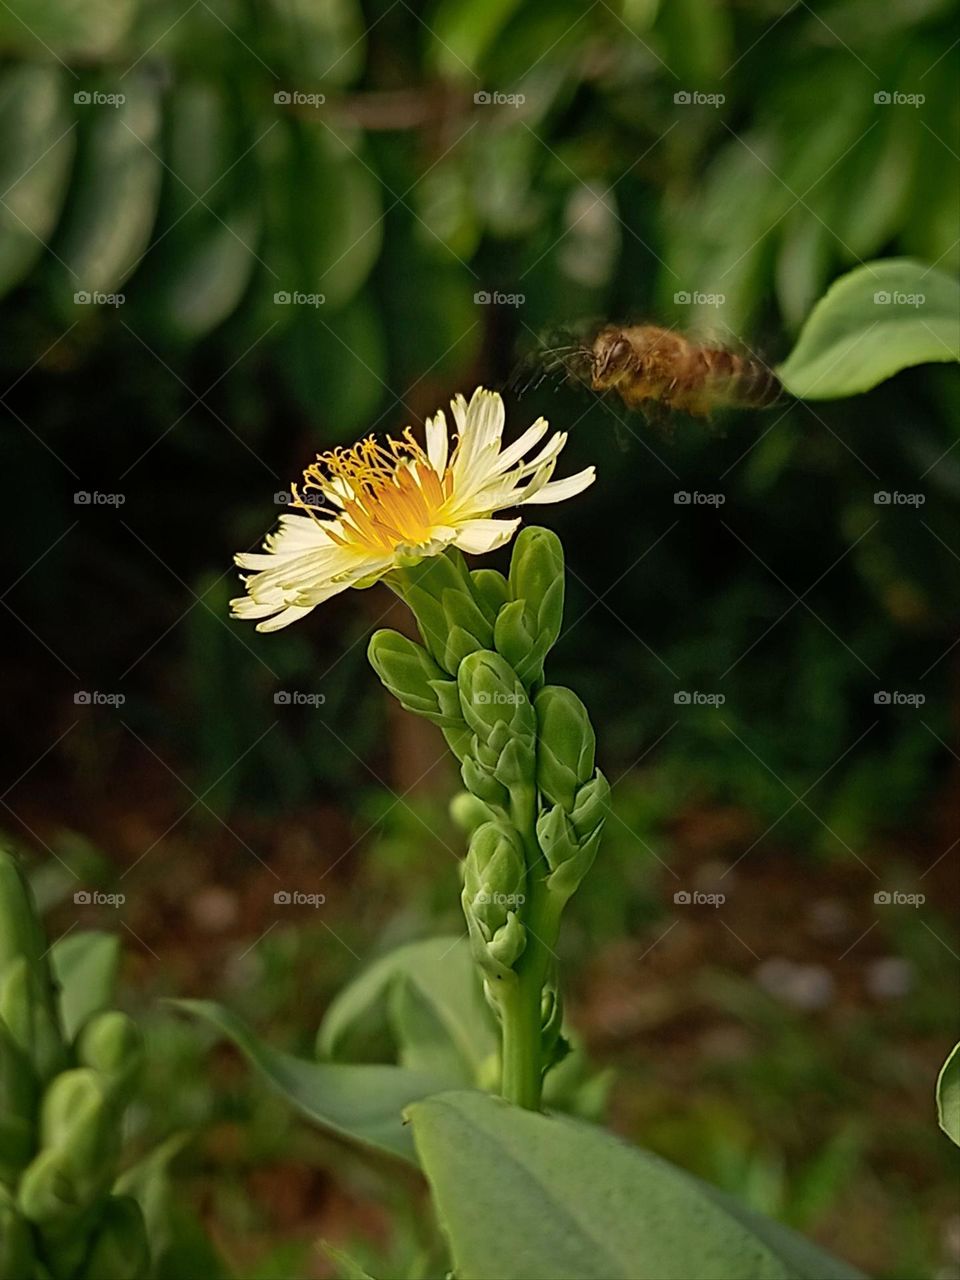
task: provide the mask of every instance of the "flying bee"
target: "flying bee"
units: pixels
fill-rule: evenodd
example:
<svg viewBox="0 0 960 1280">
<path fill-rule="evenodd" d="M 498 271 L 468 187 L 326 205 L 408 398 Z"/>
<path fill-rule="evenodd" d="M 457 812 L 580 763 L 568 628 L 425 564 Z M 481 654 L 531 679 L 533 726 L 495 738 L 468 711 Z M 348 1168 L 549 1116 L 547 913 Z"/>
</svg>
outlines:
<svg viewBox="0 0 960 1280">
<path fill-rule="evenodd" d="M 699 342 L 672 329 L 651 325 L 620 326 L 609 324 L 602 327 L 590 343 L 569 343 L 541 351 L 541 379 L 561 369 L 597 393 L 615 392 L 629 410 L 639 410 L 652 419 L 662 418 L 668 411 L 684 412 L 694 417 L 709 418 L 714 411 L 727 408 L 768 408 L 777 402 L 783 390 L 775 373 L 758 357 L 736 353 L 720 345 Z"/>
</svg>

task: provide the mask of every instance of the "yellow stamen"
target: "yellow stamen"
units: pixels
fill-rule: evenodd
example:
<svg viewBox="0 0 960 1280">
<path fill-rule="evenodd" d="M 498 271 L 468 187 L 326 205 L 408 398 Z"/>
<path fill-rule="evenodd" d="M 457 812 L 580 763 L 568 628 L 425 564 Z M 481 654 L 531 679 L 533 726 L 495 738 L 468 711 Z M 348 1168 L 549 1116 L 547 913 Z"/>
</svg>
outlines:
<svg viewBox="0 0 960 1280">
<path fill-rule="evenodd" d="M 304 488 L 321 492 L 327 506 L 321 509 L 328 535 L 337 544 L 366 552 L 392 551 L 399 545 L 417 545 L 428 540 L 435 525 L 442 522 L 439 511 L 452 493 L 452 476 L 448 468 L 441 480 L 408 426 L 399 440 L 388 436 L 384 444 L 370 436 L 349 448 L 339 448 L 323 453 L 304 473 Z M 316 506 L 304 500 L 293 485 L 294 504 L 318 518 Z M 339 521 L 338 533 L 328 527 L 331 516 Z"/>
</svg>

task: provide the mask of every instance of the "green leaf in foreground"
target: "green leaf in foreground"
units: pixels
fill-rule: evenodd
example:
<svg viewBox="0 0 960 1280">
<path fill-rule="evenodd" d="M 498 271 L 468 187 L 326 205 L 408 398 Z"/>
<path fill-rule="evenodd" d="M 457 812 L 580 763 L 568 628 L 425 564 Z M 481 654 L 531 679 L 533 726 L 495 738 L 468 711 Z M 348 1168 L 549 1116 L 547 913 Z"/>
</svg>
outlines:
<svg viewBox="0 0 960 1280">
<path fill-rule="evenodd" d="M 941 1128 L 955 1144 L 960 1145 L 960 1043 L 958 1043 L 945 1061 L 937 1082 L 937 1097 L 938 1119 Z"/>
<path fill-rule="evenodd" d="M 573 1120 L 525 1111 L 482 1093 L 460 1092 L 437 1095 L 409 1107 L 418 1153 L 433 1190 L 440 1219 L 450 1243 L 455 1273 L 462 1280 L 691 1280 L 852 1280 L 860 1274 L 780 1225 L 755 1214 L 728 1197 L 655 1156 L 629 1146 L 601 1130 Z"/>
<path fill-rule="evenodd" d="M 340 1280 L 373 1280 L 369 1273 L 345 1253 L 321 1239 L 320 1248 L 330 1261 L 336 1266 Z"/>
<path fill-rule="evenodd" d="M 907 367 L 923 363 L 960 360 L 960 284 L 952 276 L 918 261 L 904 258 L 874 261 L 861 266 L 838 279 L 818 302 L 803 327 L 794 350 L 777 371 L 786 390 L 797 398 L 815 400 L 838 398 L 864 392 Z"/>
<path fill-rule="evenodd" d="M 303 1114 L 328 1131 L 412 1163 L 417 1163 L 410 1129 L 402 1123 L 402 1109 L 445 1088 L 444 1081 L 399 1067 L 373 1064 L 353 1065 L 314 1063 L 274 1049 L 263 1043 L 241 1019 L 216 1002 L 200 1000 L 173 1000 L 170 1004 L 207 1022 L 234 1043 L 279 1093 Z"/>
<path fill-rule="evenodd" d="M 60 1005 L 65 1034 L 71 1041 L 85 1022 L 94 1014 L 108 1008 L 113 998 L 120 956 L 119 938 L 114 934 L 92 930 L 67 934 L 51 947 L 51 963 L 55 979 L 60 988 Z"/>
</svg>

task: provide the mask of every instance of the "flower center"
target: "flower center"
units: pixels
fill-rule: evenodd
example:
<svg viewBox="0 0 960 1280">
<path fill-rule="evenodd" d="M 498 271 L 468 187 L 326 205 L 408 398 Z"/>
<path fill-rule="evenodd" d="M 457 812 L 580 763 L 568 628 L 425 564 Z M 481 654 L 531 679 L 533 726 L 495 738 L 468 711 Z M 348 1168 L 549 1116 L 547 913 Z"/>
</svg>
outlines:
<svg viewBox="0 0 960 1280">
<path fill-rule="evenodd" d="M 442 481 L 408 427 L 400 441 L 388 436 L 384 444 L 371 436 L 351 447 L 325 452 L 304 473 L 304 490 L 316 490 L 325 501 L 320 513 L 340 520 L 339 532 L 327 528 L 328 535 L 338 544 L 365 552 L 393 551 L 399 546 L 420 544 L 429 539 L 442 507 L 452 492 L 452 476 L 448 468 Z M 308 497 L 302 499 L 293 485 L 295 504 L 317 518 L 317 502 Z"/>
</svg>

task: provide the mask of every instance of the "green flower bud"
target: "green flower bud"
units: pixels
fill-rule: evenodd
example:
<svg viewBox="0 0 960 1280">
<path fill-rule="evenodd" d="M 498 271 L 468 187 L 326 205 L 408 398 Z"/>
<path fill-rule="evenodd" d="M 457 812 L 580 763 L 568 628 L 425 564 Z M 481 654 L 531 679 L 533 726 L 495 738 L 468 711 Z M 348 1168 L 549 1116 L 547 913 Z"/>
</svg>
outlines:
<svg viewBox="0 0 960 1280">
<path fill-rule="evenodd" d="M 509 582 L 510 602 L 501 609 L 495 622 L 494 646 L 516 671 L 525 685 L 537 684 L 542 678 L 545 657 L 559 636 L 562 620 L 564 591 L 563 552 L 558 538 L 550 531 L 535 526 L 522 530 L 514 545 Z"/>
<path fill-rule="evenodd" d="M 544 796 L 553 804 L 560 804 L 568 811 L 573 808 L 578 788 L 593 776 L 595 755 L 595 735 L 585 708 L 580 700 L 570 689 L 548 685 L 538 693 L 534 702 L 539 730 L 537 757 L 537 784 Z"/>
<path fill-rule="evenodd" d="M 108 1190 L 113 1180 L 119 1143 L 119 1106 L 111 1099 L 109 1083 L 91 1068 L 78 1068 L 60 1074 L 48 1088 L 41 1105 L 40 1124 L 40 1153 L 23 1173 L 19 1195 L 21 1210 L 27 1218 L 41 1226 L 72 1223 Z"/>
<path fill-rule="evenodd" d="M 35 1127 L 39 1088 L 36 1076 L 28 1059 L 13 1039 L 5 1025 L 0 1021 L 0 1181 L 12 1186 L 21 1170 L 28 1164 L 35 1151 Z"/>
<path fill-rule="evenodd" d="M 464 785 L 471 794 L 481 802 L 499 809 L 506 809 L 509 804 L 510 797 L 507 788 L 497 781 L 494 775 L 495 763 L 490 767 L 477 758 L 481 747 L 474 735 L 471 742 L 470 751 L 462 757 L 461 774 Z"/>
<path fill-rule="evenodd" d="M 498 571 L 487 567 L 470 571 L 470 578 L 476 600 L 492 625 L 495 621 L 500 609 L 510 599 L 507 579 Z"/>
<path fill-rule="evenodd" d="M 29 1225 L 19 1213 L 12 1199 L 0 1187 L 0 1276 L 5 1280 L 25 1280 L 35 1274 L 35 1256 L 32 1233 Z"/>
<path fill-rule="evenodd" d="M 499 725 L 506 726 L 510 737 L 522 737 L 532 744 L 536 726 L 533 710 L 526 692 L 512 668 L 499 654 L 491 651 L 478 651 L 464 660 L 458 672 L 458 685 L 463 718 L 482 743 L 487 743 Z"/>
<path fill-rule="evenodd" d="M 489 807 L 482 801 L 468 791 L 458 793 L 451 801 L 449 808 L 451 817 L 458 827 L 469 835 L 473 833 L 478 827 L 493 819 L 494 815 Z"/>
<path fill-rule="evenodd" d="M 137 1025 L 125 1014 L 119 1011 L 106 1011 L 91 1018 L 80 1033 L 77 1044 L 77 1060 L 81 1066 L 90 1067 L 105 1077 L 120 1090 L 125 1091 L 131 1087 L 141 1072 L 144 1056 L 143 1038 Z"/>
<path fill-rule="evenodd" d="M 0 1017 L 5 1023 L 13 1039 L 31 1064 L 39 1080 L 44 1083 L 66 1066 L 66 1050 L 58 1023 L 50 1008 L 49 995 L 43 985 L 48 976 L 41 966 L 40 978 L 25 956 L 21 955 L 10 962 L 0 977 Z"/>
<path fill-rule="evenodd" d="M 475 597 L 473 585 L 462 554 L 450 548 L 443 555 L 430 557 L 413 566 L 398 571 L 397 579 L 404 599 L 414 613 L 426 647 L 443 670 L 454 676 L 461 661 L 469 654 L 479 649 L 489 649 L 494 637 L 491 623 Z"/>
<path fill-rule="evenodd" d="M 150 1256 L 145 1223 L 139 1204 L 130 1196 L 110 1196 L 106 1201 L 90 1252 L 78 1274 L 77 1280 L 140 1280 L 149 1272 Z"/>
<path fill-rule="evenodd" d="M 465 864 L 462 902 L 475 956 L 479 964 L 492 974 L 501 976 L 514 965 L 525 944 L 525 931 L 519 917 L 524 903 L 526 875 L 522 843 L 517 831 L 505 823 L 491 820 L 474 830 Z"/>
<path fill-rule="evenodd" d="M 602 825 L 609 811 L 610 787 L 603 773 L 597 770 L 593 778 L 578 789 L 570 817 L 574 828 L 580 840 L 589 837 Z"/>
<path fill-rule="evenodd" d="M 454 701 L 456 686 L 454 682 L 445 680 L 443 672 L 422 646 L 395 631 L 384 629 L 373 633 L 368 646 L 368 656 L 371 664 L 385 686 L 407 710 L 426 717 L 435 723 L 448 727 L 457 727 L 462 724 L 458 706 Z M 438 694 L 438 686 L 449 685 L 451 692 L 442 702 Z M 448 714 L 453 707 L 455 715 Z"/>
</svg>

